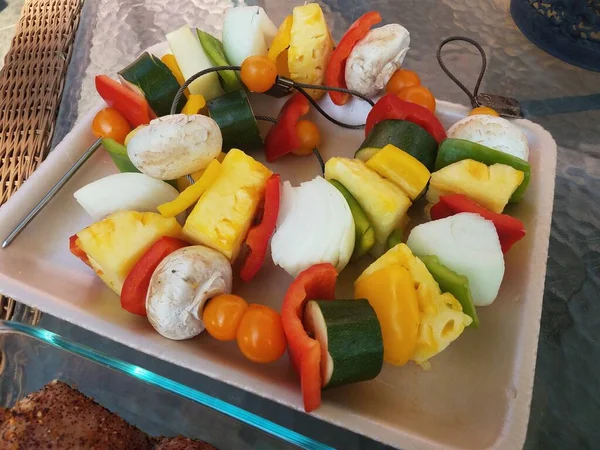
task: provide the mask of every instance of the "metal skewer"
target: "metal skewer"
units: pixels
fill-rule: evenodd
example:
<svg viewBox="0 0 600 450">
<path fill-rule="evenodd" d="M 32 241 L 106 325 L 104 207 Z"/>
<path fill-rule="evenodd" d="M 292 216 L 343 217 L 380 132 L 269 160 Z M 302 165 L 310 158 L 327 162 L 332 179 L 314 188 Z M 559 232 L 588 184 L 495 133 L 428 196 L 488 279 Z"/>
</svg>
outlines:
<svg viewBox="0 0 600 450">
<path fill-rule="evenodd" d="M 7 248 L 37 215 L 52 199 L 60 190 L 72 177 L 77 171 L 94 153 L 101 145 L 101 139 L 97 139 L 86 151 L 50 190 L 40 201 L 27 215 L 13 230 L 2 243 L 2 248 Z"/>
</svg>

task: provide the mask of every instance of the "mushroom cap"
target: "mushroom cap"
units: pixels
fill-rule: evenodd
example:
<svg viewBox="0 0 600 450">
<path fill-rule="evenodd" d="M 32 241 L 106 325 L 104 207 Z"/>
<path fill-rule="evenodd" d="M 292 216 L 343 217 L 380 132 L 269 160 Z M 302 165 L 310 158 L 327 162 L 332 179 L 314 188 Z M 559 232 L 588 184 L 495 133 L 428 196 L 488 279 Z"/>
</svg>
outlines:
<svg viewBox="0 0 600 450">
<path fill-rule="evenodd" d="M 529 154 L 529 150 L 527 138 L 523 132 L 513 124 L 504 118 L 488 115 L 479 114 L 464 118 L 457 122 L 448 130 L 447 134 L 449 138 L 462 139 L 478 143 L 493 149 L 518 157 L 527 161 Z"/>
<path fill-rule="evenodd" d="M 405 56 L 409 49 L 410 35 L 407 29 L 398 24 L 390 24 L 370 30 L 353 48 L 346 62 L 345 75 L 345 80 L 349 89 L 355 90 L 368 97 L 373 97 L 384 88 L 394 72 L 400 68 Z"/>
<path fill-rule="evenodd" d="M 160 117 L 151 121 L 149 125 L 142 128 L 132 136 L 127 146 L 128 155 L 131 161 L 139 171 L 153 178 L 164 180 L 172 180 L 202 170 L 221 152 L 222 144 L 222 135 L 219 127 L 214 120 L 206 116 L 198 114 L 191 115 L 177 114 Z"/>
<path fill-rule="evenodd" d="M 152 326 L 164 337 L 175 340 L 189 339 L 201 333 L 205 328 L 202 318 L 202 313 L 206 301 L 215 296 L 221 294 L 230 293 L 232 288 L 232 269 L 227 259 L 220 252 L 201 245 L 181 248 L 167 256 L 158 266 L 152 275 L 146 299 L 147 317 Z"/>
</svg>

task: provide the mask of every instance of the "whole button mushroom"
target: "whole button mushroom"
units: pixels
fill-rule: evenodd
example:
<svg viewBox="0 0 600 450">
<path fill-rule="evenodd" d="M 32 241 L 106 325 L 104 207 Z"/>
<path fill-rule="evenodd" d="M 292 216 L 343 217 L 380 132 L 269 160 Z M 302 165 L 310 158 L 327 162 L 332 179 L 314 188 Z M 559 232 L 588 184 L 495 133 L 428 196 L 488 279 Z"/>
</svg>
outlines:
<svg viewBox="0 0 600 450">
<path fill-rule="evenodd" d="M 165 116 L 152 120 L 149 125 L 143 127 L 133 135 L 127 146 L 128 156 L 135 167 L 141 172 L 153 178 L 164 180 L 172 180 L 202 170 L 221 152 L 222 144 L 222 136 L 218 125 L 214 120 L 206 116 L 198 114 L 193 115 L 177 114 Z"/>
<path fill-rule="evenodd" d="M 191 338 L 201 333 L 205 328 L 202 318 L 203 309 L 206 302 L 213 297 L 220 294 L 230 293 L 232 288 L 232 270 L 228 260 L 220 253 L 210 248 L 203 246 L 189 246 L 178 250 L 167 256 L 158 266 L 152 275 L 146 299 L 146 307 L 148 320 L 158 333 L 167 338 L 175 340 L 182 340 Z"/>
<path fill-rule="evenodd" d="M 347 60 L 345 70 L 345 80 L 348 88 L 356 91 L 368 97 L 373 97 L 384 88 L 394 72 L 400 68 L 405 56 L 409 49 L 410 37 L 408 30 L 399 24 L 391 24 L 370 30 L 353 48 Z"/>
<path fill-rule="evenodd" d="M 516 126 L 504 118 L 487 115 L 473 115 L 465 118 L 457 122 L 448 130 L 447 135 L 449 138 L 462 139 L 478 143 L 485 146 L 517 157 L 527 161 L 529 154 L 528 140 L 524 133 Z"/>
</svg>

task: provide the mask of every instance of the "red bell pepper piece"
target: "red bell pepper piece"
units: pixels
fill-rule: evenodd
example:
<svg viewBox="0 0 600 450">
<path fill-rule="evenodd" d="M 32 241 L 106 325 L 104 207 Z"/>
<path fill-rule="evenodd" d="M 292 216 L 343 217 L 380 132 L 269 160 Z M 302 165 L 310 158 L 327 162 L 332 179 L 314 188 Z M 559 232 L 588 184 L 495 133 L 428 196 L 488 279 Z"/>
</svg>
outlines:
<svg viewBox="0 0 600 450">
<path fill-rule="evenodd" d="M 265 151 L 267 162 L 273 162 L 277 159 L 299 148 L 300 144 L 296 129 L 296 124 L 300 118 L 308 113 L 310 108 L 308 100 L 301 94 L 297 92 L 284 104 L 279 115 L 277 124 L 273 125 L 267 134 L 265 141 Z"/>
<path fill-rule="evenodd" d="M 398 96 L 391 94 L 387 94 L 378 101 L 368 114 L 365 127 L 365 136 L 368 136 L 372 128 L 378 123 L 384 120 L 390 119 L 405 120 L 412 122 L 426 130 L 439 144 L 447 137 L 444 128 L 435 115 L 426 108 L 420 105 L 402 100 Z"/>
<path fill-rule="evenodd" d="M 525 227 L 521 221 L 513 217 L 506 214 L 500 214 L 490 211 L 471 199 L 461 194 L 453 194 L 451 195 L 441 196 L 439 202 L 432 207 L 430 213 L 433 220 L 436 220 L 457 214 L 466 212 L 478 214 L 484 218 L 493 222 L 499 237 L 500 242 L 503 253 L 507 253 L 512 246 L 526 235 Z"/>
<path fill-rule="evenodd" d="M 76 233 L 69 238 L 69 247 L 70 251 L 74 256 L 78 258 L 87 265 L 91 267 L 87 254 L 79 247 L 78 242 L 78 237 Z"/>
<path fill-rule="evenodd" d="M 325 76 L 326 85 L 341 88 L 347 88 L 345 77 L 345 72 L 346 62 L 352 50 L 358 41 L 365 37 L 371 27 L 382 21 L 382 19 L 379 13 L 375 11 L 371 11 L 366 13 L 359 18 L 351 25 L 334 50 L 328 64 Z M 329 91 L 329 95 L 334 104 L 341 106 L 349 101 L 350 95 L 341 92 Z"/>
<path fill-rule="evenodd" d="M 133 128 L 135 128 L 140 125 L 148 124 L 152 118 L 153 114 L 144 96 L 137 92 L 131 90 L 117 81 L 105 75 L 99 75 L 95 77 L 95 85 L 98 93 L 109 106 L 114 108 L 122 114 Z"/>
<path fill-rule="evenodd" d="M 320 370 L 321 351 L 319 342 L 308 336 L 303 325 L 304 308 L 307 301 L 316 299 L 323 300 L 332 300 L 335 296 L 335 288 L 337 276 L 337 272 L 334 266 L 328 263 L 321 263 L 313 266 L 300 273 L 290 286 L 284 299 L 281 312 L 282 322 L 288 345 L 288 352 L 295 370 L 300 378 L 305 412 L 309 412 L 319 407 L 321 400 L 321 388 L 322 384 Z"/>
<path fill-rule="evenodd" d="M 176 238 L 165 236 L 156 241 L 132 268 L 125 281 L 121 293 L 121 307 L 131 313 L 146 317 L 146 312 L 145 301 L 151 278 L 155 270 L 161 261 L 170 254 L 179 249 L 189 245 L 187 242 Z"/>
<path fill-rule="evenodd" d="M 261 222 L 250 230 L 247 237 L 246 242 L 250 250 L 250 254 L 246 258 L 240 272 L 241 279 L 245 282 L 251 281 L 259 271 L 264 261 L 267 249 L 268 243 L 275 229 L 276 224 L 279 211 L 280 197 L 280 175 L 274 173 L 266 182 L 263 212 Z"/>
</svg>

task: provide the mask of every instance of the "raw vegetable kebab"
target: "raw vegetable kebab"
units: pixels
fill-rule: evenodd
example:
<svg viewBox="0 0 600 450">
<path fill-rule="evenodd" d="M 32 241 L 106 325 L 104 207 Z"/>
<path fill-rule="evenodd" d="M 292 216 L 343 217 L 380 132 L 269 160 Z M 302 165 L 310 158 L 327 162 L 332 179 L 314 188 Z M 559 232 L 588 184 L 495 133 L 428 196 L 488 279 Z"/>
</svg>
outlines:
<svg viewBox="0 0 600 450">
<path fill-rule="evenodd" d="M 243 356 L 256 363 L 273 363 L 287 351 L 300 380 L 305 411 L 319 408 L 323 389 L 375 379 L 386 363 L 399 367 L 412 361 L 424 368 L 467 329 L 482 326 L 476 308 L 492 304 L 498 295 L 505 272 L 504 255 L 526 234 L 522 222 L 504 212 L 508 205 L 523 200 L 531 176 L 527 138 L 515 125 L 488 108 L 477 108 L 446 131 L 435 114 L 436 100 L 416 73 L 403 67 L 411 36 L 399 23 L 376 27 L 382 19 L 378 12 L 368 12 L 351 25 L 336 47 L 319 4 L 312 3 L 294 8 L 277 29 L 261 7 L 240 6 L 226 10 L 222 38 L 185 26 L 167 35 L 170 52 L 159 57 L 146 52 L 119 73 L 119 81 L 104 75 L 96 77 L 96 89 L 108 106 L 96 115 L 92 127 L 120 172 L 84 186 L 74 196 L 95 222 L 69 238 L 70 251 L 88 265 L 120 298 L 122 309 L 145 318 L 160 335 L 173 340 L 191 339 L 204 331 L 219 341 L 236 341 Z M 328 100 L 338 107 L 355 100 L 373 104 L 366 118 L 364 139 L 351 158 L 335 156 L 322 163 L 323 174 L 294 186 L 266 166 L 284 157 L 318 154 L 322 134 L 315 123 L 304 118 L 312 108 L 346 128 L 363 127 L 341 123 L 327 115 L 320 105 Z M 250 304 L 232 291 L 237 276 L 245 283 L 253 282 L 268 258 L 291 278 L 280 312 L 261 304 Z M 354 298 L 335 299 L 336 279 L 347 265 L 371 258 L 368 266 L 354 282 Z M 276 119 L 254 115 L 247 91 L 279 97 L 289 95 Z M 411 226 L 409 215 L 420 210 L 433 220 Z M 273 122 L 263 139 L 256 120 Z M 266 165 L 256 159 L 263 148 Z"/>
</svg>

